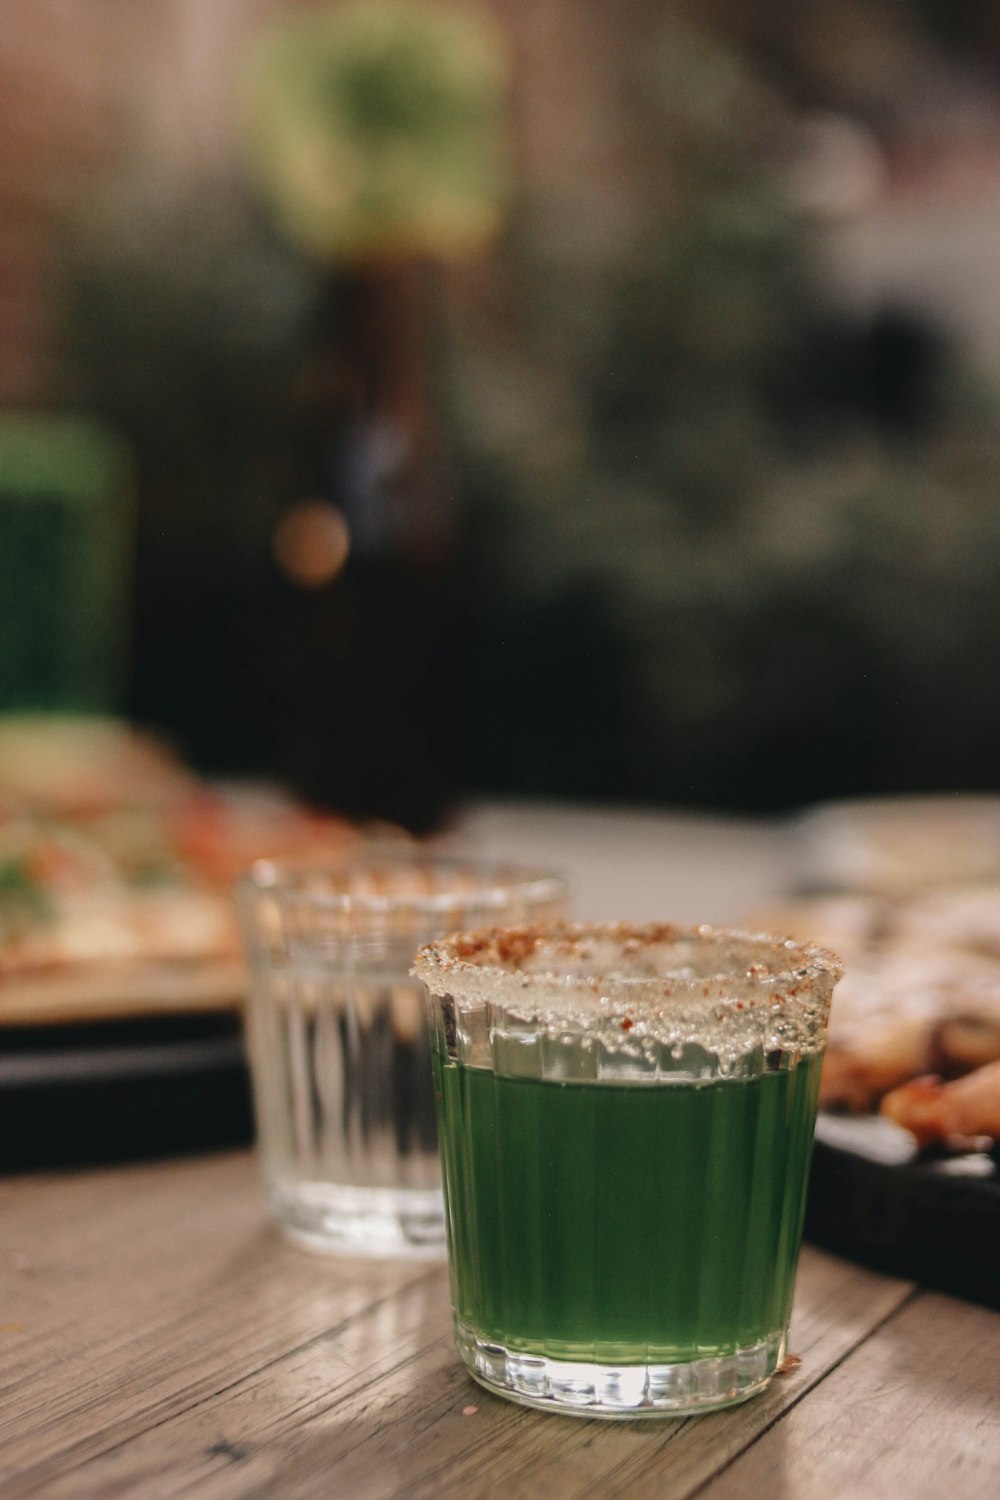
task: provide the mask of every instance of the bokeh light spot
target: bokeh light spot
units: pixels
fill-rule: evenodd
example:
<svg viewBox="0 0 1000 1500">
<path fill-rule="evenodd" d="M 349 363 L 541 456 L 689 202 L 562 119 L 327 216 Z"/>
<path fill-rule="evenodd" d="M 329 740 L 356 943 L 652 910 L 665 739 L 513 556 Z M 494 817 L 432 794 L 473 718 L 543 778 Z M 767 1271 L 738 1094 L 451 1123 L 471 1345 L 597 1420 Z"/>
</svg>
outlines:
<svg viewBox="0 0 1000 1500">
<path fill-rule="evenodd" d="M 322 587 L 336 578 L 346 563 L 350 549 L 350 535 L 346 520 L 341 510 L 328 501 L 313 498 L 298 502 L 286 511 L 277 524 L 273 538 L 273 553 L 278 564 L 290 581 L 300 588 L 313 589 Z"/>
</svg>

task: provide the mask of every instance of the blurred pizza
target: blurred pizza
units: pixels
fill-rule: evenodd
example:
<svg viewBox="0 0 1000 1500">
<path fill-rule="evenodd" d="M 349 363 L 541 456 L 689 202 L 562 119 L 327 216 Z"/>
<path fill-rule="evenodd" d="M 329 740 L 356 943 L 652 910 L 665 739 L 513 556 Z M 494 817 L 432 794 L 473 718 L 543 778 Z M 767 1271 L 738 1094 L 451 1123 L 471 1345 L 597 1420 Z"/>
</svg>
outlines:
<svg viewBox="0 0 1000 1500">
<path fill-rule="evenodd" d="M 357 846 L 361 833 L 343 818 L 306 809 L 271 787 L 205 786 L 159 742 L 114 720 L 45 717 L 0 720 L 0 1024 L 70 1020 L 174 1008 L 214 1008 L 238 1003 L 243 991 L 243 972 L 231 890 L 233 881 L 258 858 L 342 859 Z"/>
</svg>

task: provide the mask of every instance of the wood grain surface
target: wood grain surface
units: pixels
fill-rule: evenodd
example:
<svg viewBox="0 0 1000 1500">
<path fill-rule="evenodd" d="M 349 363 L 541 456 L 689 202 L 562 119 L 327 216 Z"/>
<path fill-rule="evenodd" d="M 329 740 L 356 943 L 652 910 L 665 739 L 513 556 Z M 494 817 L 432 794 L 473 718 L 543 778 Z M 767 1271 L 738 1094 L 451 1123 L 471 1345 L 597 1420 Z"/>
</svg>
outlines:
<svg viewBox="0 0 1000 1500">
<path fill-rule="evenodd" d="M 470 1382 L 451 1347 L 446 1271 L 440 1264 L 324 1259 L 288 1246 L 266 1219 L 252 1157 L 240 1153 L 208 1159 L 10 1180 L 0 1185 L 0 1490 L 5 1500 L 121 1500 L 236 1500 L 460 1496 L 581 1500 L 585 1497 L 823 1497 L 962 1496 L 964 1500 L 993 1500 L 1000 1491 L 1000 1315 L 876 1275 L 806 1247 L 800 1270 L 791 1346 L 802 1362 L 760 1397 L 732 1410 L 695 1418 L 613 1423 L 539 1414 L 497 1399 Z"/>
</svg>

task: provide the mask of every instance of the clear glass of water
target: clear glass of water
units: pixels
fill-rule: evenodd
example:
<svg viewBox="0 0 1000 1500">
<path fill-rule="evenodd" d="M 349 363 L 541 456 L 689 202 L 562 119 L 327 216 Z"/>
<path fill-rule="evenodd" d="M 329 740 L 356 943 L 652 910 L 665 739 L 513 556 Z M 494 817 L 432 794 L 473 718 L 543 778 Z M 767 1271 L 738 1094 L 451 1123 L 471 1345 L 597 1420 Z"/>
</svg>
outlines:
<svg viewBox="0 0 1000 1500">
<path fill-rule="evenodd" d="M 431 1057 L 422 986 L 409 974 L 417 947 L 456 929 L 494 923 L 547 921 L 565 914 L 568 887 L 560 877 L 511 865 L 403 854 L 363 857 L 325 869 L 261 860 L 238 886 L 238 902 L 249 964 L 247 1031 L 259 1149 L 268 1200 L 279 1225 L 291 1238 L 310 1248 L 362 1255 L 443 1256 L 445 1242 Z"/>
</svg>

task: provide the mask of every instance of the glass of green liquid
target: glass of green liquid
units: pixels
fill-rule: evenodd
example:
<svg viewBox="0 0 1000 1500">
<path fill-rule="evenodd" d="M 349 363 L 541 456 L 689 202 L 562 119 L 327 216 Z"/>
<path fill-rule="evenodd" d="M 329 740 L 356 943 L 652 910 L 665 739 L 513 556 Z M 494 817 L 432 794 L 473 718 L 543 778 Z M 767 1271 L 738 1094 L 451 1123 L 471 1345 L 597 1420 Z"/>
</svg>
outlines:
<svg viewBox="0 0 1000 1500">
<path fill-rule="evenodd" d="M 461 1357 L 480 1384 L 512 1400 L 549 1411 L 618 1418 L 695 1412 L 736 1403 L 764 1389 L 783 1358 L 801 1235 L 820 1069 L 831 995 L 843 968 L 836 956 L 807 943 L 700 927 L 545 924 L 456 934 L 421 948 L 413 970 L 428 991 L 455 1335 Z"/>
</svg>

